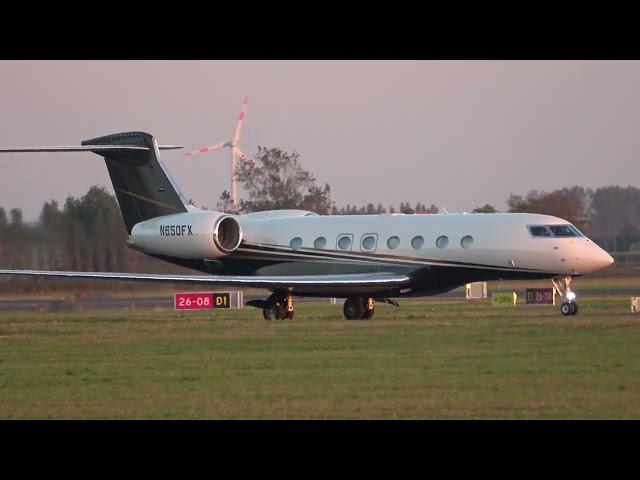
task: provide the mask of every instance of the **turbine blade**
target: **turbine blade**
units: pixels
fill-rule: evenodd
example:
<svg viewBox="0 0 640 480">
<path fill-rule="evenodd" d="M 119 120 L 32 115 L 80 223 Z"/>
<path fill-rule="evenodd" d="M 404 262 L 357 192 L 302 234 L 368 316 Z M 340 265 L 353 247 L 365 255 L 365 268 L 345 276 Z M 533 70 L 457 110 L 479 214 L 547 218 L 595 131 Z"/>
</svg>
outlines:
<svg viewBox="0 0 640 480">
<path fill-rule="evenodd" d="M 237 145 L 239 141 L 241 131 L 248 102 L 248 97 L 245 96 L 242 109 L 238 119 L 238 121 L 234 137 L 233 138 L 233 145 Z"/>
<path fill-rule="evenodd" d="M 225 146 L 227 142 L 223 142 L 225 143 L 222 143 L 205 147 L 186 153 L 185 156 L 190 156 L 195 155 L 201 153 L 205 153 L 211 151 L 216 150 Z"/>
</svg>

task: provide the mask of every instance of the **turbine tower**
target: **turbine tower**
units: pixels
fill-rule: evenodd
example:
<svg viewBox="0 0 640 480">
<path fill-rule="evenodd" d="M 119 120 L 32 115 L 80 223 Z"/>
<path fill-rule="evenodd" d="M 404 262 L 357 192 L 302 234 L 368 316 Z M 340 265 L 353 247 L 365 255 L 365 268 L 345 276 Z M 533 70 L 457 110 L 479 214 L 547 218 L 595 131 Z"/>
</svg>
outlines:
<svg viewBox="0 0 640 480">
<path fill-rule="evenodd" d="M 237 210 L 237 197 L 236 174 L 236 162 L 238 157 L 242 157 L 246 158 L 246 156 L 238 146 L 238 144 L 246 110 L 248 101 L 248 97 L 245 96 L 243 103 L 242 109 L 239 116 L 234 136 L 232 140 L 202 148 L 187 153 L 184 155 L 189 156 L 212 151 L 225 147 L 230 148 L 231 154 L 231 198 L 233 209 Z"/>
</svg>

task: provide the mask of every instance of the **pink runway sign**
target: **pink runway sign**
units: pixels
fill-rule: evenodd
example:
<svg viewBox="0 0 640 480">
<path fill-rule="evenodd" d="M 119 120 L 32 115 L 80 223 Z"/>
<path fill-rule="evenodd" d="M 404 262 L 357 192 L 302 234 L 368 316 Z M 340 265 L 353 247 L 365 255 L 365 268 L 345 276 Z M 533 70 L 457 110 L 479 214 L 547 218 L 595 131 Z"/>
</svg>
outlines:
<svg viewBox="0 0 640 480">
<path fill-rule="evenodd" d="M 189 292 L 187 293 L 174 293 L 174 306 L 175 310 L 196 310 L 222 308 L 230 308 L 229 293 L 197 292 Z"/>
</svg>

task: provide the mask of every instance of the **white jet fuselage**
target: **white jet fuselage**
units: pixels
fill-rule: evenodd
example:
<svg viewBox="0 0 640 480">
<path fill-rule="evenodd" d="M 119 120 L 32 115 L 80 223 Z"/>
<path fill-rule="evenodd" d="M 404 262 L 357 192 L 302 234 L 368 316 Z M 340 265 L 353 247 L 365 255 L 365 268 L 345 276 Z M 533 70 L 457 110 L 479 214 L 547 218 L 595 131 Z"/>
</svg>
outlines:
<svg viewBox="0 0 640 480">
<path fill-rule="evenodd" d="M 533 236 L 529 227 L 571 225 L 567 221 L 553 216 L 530 214 L 469 214 L 320 216 L 304 211 L 275 211 L 233 216 L 211 211 L 195 211 L 167 216 L 141 223 L 132 230 L 130 243 L 148 254 L 192 261 L 190 267 L 209 260 L 219 261 L 217 273 L 224 275 L 244 274 L 257 275 L 317 275 L 377 272 L 415 273 L 417 278 L 412 290 L 426 293 L 445 290 L 472 281 L 506 278 L 545 278 L 562 275 L 574 276 L 593 272 L 612 264 L 612 258 L 592 241 L 573 228 L 574 236 Z M 238 220 L 241 238 L 236 247 L 221 253 L 214 238 L 214 227 L 222 216 Z"/>
</svg>

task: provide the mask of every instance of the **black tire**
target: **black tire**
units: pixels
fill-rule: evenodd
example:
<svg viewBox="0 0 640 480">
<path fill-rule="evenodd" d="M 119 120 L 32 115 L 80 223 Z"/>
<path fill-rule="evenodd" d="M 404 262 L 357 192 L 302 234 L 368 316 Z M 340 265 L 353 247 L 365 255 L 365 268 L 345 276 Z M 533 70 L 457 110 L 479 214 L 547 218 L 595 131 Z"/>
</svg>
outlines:
<svg viewBox="0 0 640 480">
<path fill-rule="evenodd" d="M 579 309 L 578 304 L 572 301 L 573 309 L 572 315 L 576 315 L 578 313 Z"/>
<path fill-rule="evenodd" d="M 561 306 L 561 313 L 565 316 L 573 315 L 575 310 L 573 303 L 568 302 L 564 302 Z"/>
<path fill-rule="evenodd" d="M 343 307 L 343 311 L 345 318 L 349 320 L 362 319 L 364 314 L 364 303 L 362 298 L 356 297 L 351 297 L 346 300 Z"/>
<path fill-rule="evenodd" d="M 270 321 L 276 318 L 276 311 L 274 307 L 270 307 L 262 310 L 263 312 L 263 318 L 268 321 Z"/>
<path fill-rule="evenodd" d="M 283 303 L 280 303 L 276 304 L 276 319 L 278 320 L 282 320 L 286 318 L 287 318 L 287 314 L 286 307 Z"/>
<path fill-rule="evenodd" d="M 371 309 L 365 309 L 363 315 L 362 319 L 372 319 L 375 313 L 375 308 Z"/>
</svg>

